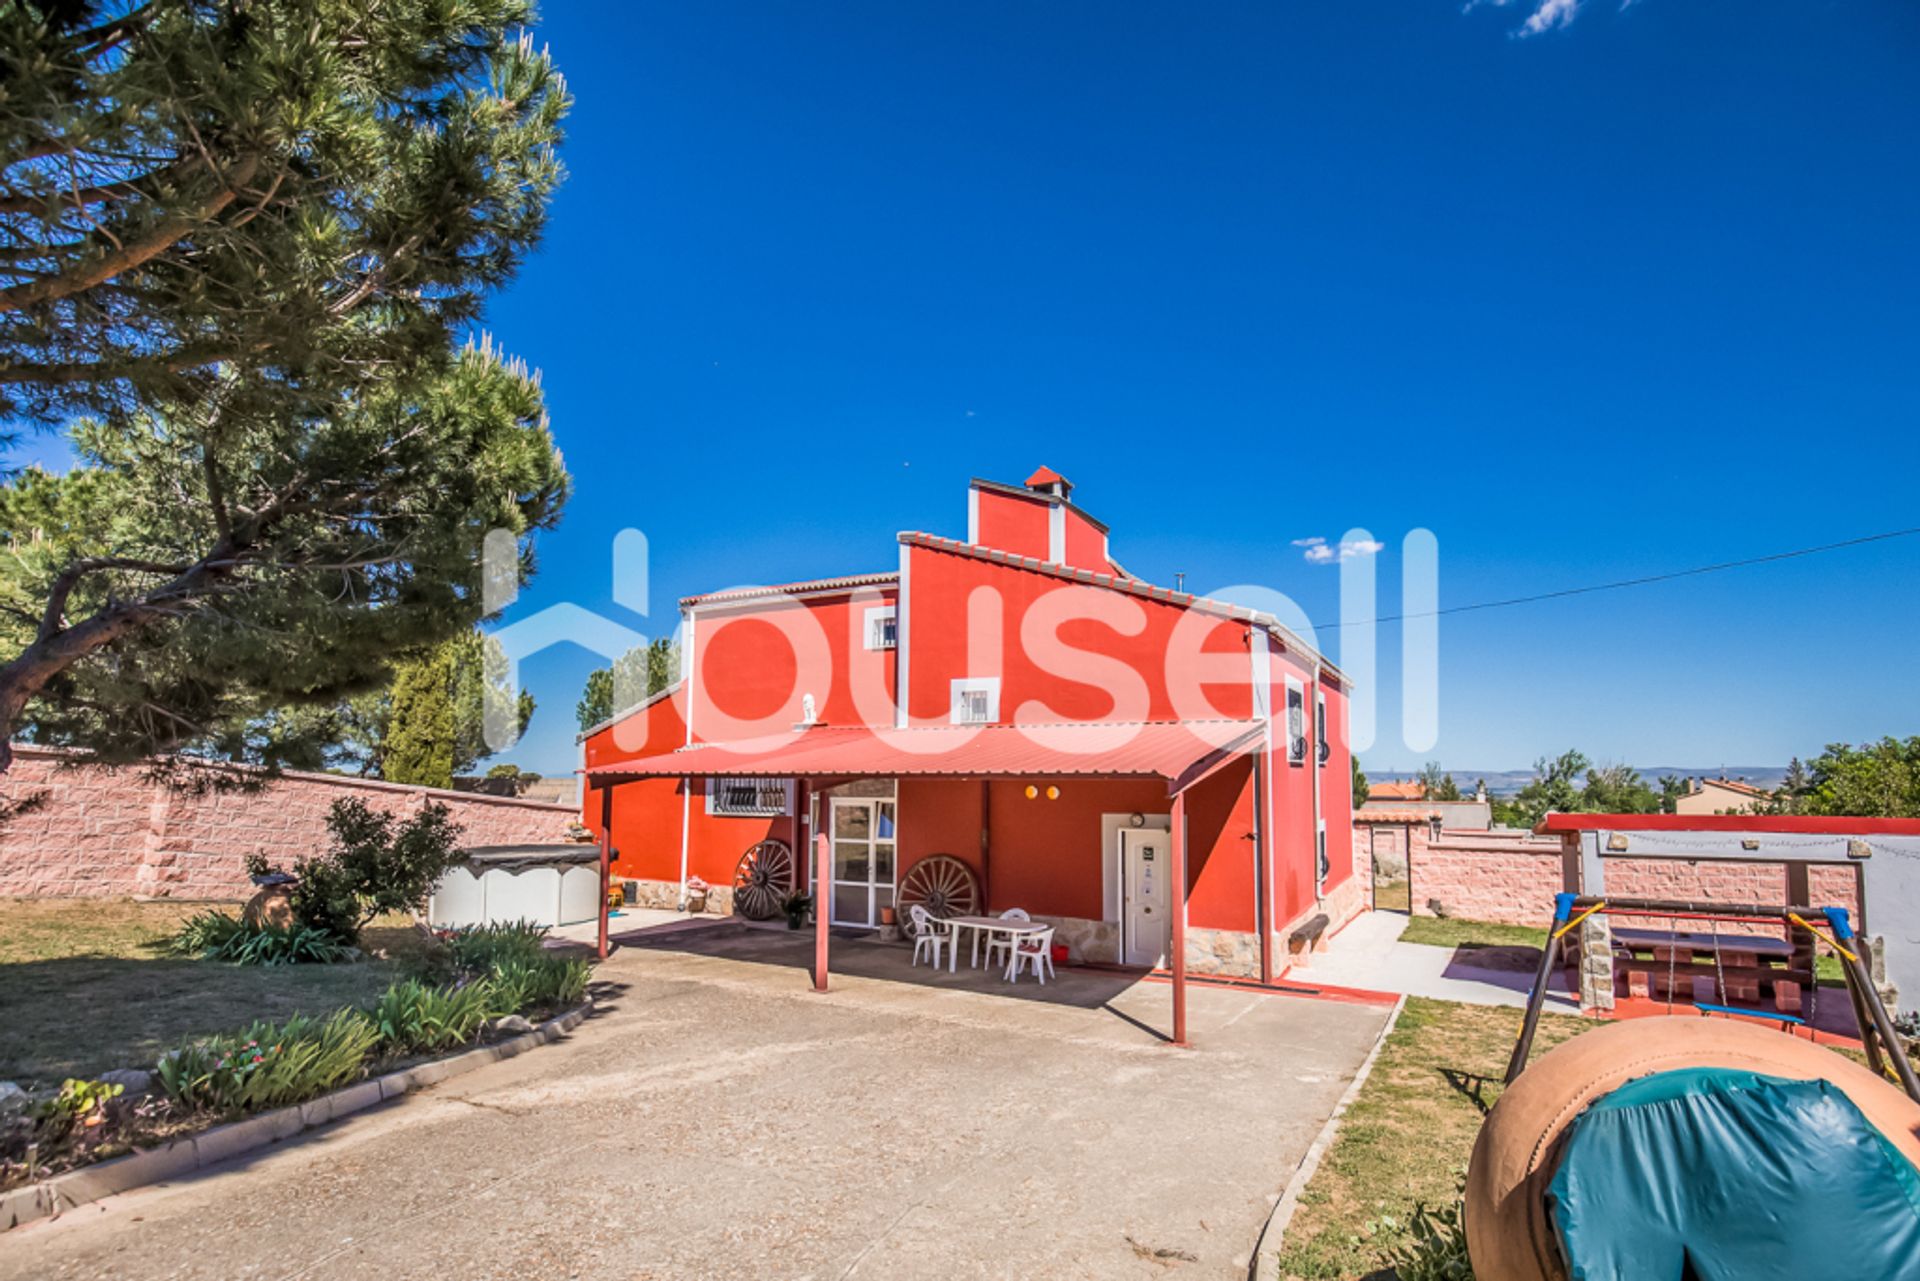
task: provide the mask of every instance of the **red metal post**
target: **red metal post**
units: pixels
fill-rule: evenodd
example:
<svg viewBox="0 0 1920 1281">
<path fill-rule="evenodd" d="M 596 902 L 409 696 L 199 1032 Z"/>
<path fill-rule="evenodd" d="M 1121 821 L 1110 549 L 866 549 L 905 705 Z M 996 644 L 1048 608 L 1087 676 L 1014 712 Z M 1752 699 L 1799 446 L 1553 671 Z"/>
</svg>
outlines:
<svg viewBox="0 0 1920 1281">
<path fill-rule="evenodd" d="M 829 836 L 824 831 L 815 838 L 816 885 L 814 890 L 816 923 L 815 992 L 828 991 L 828 956 L 829 938 L 828 931 L 831 879 L 831 852 Z"/>
<path fill-rule="evenodd" d="M 613 787 L 610 783 L 601 789 L 601 814 L 599 922 L 597 954 L 603 960 L 609 955 L 609 916 L 611 845 L 611 827 Z"/>
<path fill-rule="evenodd" d="M 1171 932 L 1171 952 L 1173 1025 L 1172 1045 L 1183 1047 L 1187 1045 L 1187 1004 L 1185 951 L 1188 897 L 1185 800 L 1183 791 L 1173 796 L 1171 808 L 1171 865 L 1169 879 L 1174 898 Z"/>
</svg>

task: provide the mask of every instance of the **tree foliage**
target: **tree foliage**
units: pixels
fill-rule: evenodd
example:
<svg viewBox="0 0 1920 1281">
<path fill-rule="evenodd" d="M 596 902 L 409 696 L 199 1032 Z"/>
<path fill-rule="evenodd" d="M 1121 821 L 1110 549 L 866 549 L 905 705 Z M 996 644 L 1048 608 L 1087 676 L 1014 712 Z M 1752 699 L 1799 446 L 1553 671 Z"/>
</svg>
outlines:
<svg viewBox="0 0 1920 1281">
<path fill-rule="evenodd" d="M 644 648 L 637 647 L 619 658 L 611 668 L 597 669 L 590 673 L 576 709 L 577 722 L 583 733 L 672 685 L 678 678 L 678 650 L 671 638 L 657 638 Z"/>
<path fill-rule="evenodd" d="M 1428 801 L 1458 801 L 1462 799 L 1461 791 L 1452 774 L 1444 772 L 1439 761 L 1427 761 L 1418 775 L 1418 780 L 1422 786 L 1424 799 Z"/>
<path fill-rule="evenodd" d="M 1576 749 L 1555 756 L 1536 759 L 1533 778 L 1509 801 L 1494 801 L 1494 822 L 1507 826 L 1534 827 L 1550 812 L 1652 813 L 1660 810 L 1662 797 L 1632 767 L 1620 764 L 1596 765 Z"/>
<path fill-rule="evenodd" d="M 1920 737 L 1897 738 L 1889 735 L 1877 741 L 1856 745 L 1831 743 L 1817 759 L 1803 765 L 1796 757 L 1772 805 L 1772 812 L 1833 816 L 1892 817 L 1920 817 Z"/>
<path fill-rule="evenodd" d="M 1357 754 L 1350 756 L 1352 779 L 1352 794 L 1353 804 L 1356 809 L 1365 804 L 1370 796 L 1370 786 L 1368 778 L 1362 770 Z"/>
<path fill-rule="evenodd" d="M 391 663 L 468 629 L 480 616 L 478 547 L 490 527 L 523 536 L 556 520 L 568 483 L 547 431 L 538 381 L 486 343 L 458 345 L 487 292 L 508 280 L 537 237 L 560 170 L 553 153 L 567 96 L 551 62 L 516 33 L 530 13 L 525 0 L 158 0 L 135 4 L 21 2 L 5 7 L 0 36 L 0 419 L 38 421 L 70 432 L 81 466 L 60 477 L 29 469 L 0 498 L 0 658 L 0 729 L 125 759 L 178 748 L 270 764 L 307 763 L 325 709 L 385 684 Z"/>
<path fill-rule="evenodd" d="M 438 881 L 465 857 L 457 845 L 461 831 L 444 804 L 429 804 L 405 821 L 356 799 L 336 801 L 329 814 L 330 847 L 323 855 L 298 861 L 291 870 L 299 879 L 290 894 L 295 919 L 303 926 L 323 931 L 343 943 L 354 944 L 367 924 L 384 912 L 420 913 Z M 258 855 L 249 860 L 249 870 L 256 875 L 283 870 Z"/>
</svg>

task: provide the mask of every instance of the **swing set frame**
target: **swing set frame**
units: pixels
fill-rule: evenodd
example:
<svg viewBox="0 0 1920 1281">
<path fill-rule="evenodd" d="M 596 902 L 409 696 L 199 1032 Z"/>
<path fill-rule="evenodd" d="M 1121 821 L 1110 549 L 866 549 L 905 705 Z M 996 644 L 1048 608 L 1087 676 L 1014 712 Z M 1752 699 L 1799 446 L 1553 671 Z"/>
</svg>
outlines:
<svg viewBox="0 0 1920 1281">
<path fill-rule="evenodd" d="M 1528 999 L 1520 1032 L 1507 1066 L 1504 1082 L 1511 1084 L 1527 1065 L 1551 976 L 1567 954 L 1567 936 L 1593 915 L 1661 916 L 1671 919 L 1752 920 L 1777 923 L 1790 933 L 1801 929 L 1827 945 L 1840 959 L 1849 997 L 1871 1070 L 1894 1081 L 1914 1100 L 1920 1103 L 1920 1085 L 1891 1018 L 1870 976 L 1871 954 L 1869 942 L 1855 933 L 1847 908 L 1794 905 L 1704 904 L 1683 900 L 1593 896 L 1564 892 L 1556 894 L 1554 914 Z M 1716 969 L 1720 963 L 1718 931 L 1714 941 Z M 1673 980 L 1671 959 L 1667 997 L 1672 1000 Z M 1722 1006 L 1731 1013 L 1747 1013 Z"/>
</svg>

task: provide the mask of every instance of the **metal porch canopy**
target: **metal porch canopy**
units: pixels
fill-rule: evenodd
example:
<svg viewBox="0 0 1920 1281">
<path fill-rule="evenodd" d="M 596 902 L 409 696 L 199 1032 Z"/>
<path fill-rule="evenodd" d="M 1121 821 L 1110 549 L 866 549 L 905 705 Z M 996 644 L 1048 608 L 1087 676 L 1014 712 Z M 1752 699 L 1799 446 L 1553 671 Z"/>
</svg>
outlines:
<svg viewBox="0 0 1920 1281">
<path fill-rule="evenodd" d="M 1222 720 L 937 726 L 897 729 L 868 727 L 798 726 L 790 732 L 734 743 L 697 745 L 584 770 L 586 787 L 601 790 L 603 881 L 610 863 L 611 797 L 619 784 L 646 779 L 715 777 L 786 777 L 842 780 L 881 777 L 1054 777 L 1161 778 L 1171 797 L 1172 884 L 1177 893 L 1171 941 L 1173 1044 L 1185 1047 L 1187 994 L 1185 951 L 1187 884 L 1186 791 L 1238 757 L 1265 748 L 1268 726 L 1265 720 Z M 817 835 L 815 990 L 825 992 L 828 984 L 828 902 L 831 855 L 826 834 Z M 604 904 L 601 953 L 605 954 Z"/>
<path fill-rule="evenodd" d="M 934 726 L 900 729 L 817 725 L 736 743 L 700 744 L 585 770 L 587 787 L 606 788 L 638 779 L 727 776 L 859 778 L 921 776 L 968 778 L 1013 776 L 1162 778 L 1172 794 L 1194 783 L 1213 766 L 1264 743 L 1264 720 L 1219 720 Z"/>
</svg>

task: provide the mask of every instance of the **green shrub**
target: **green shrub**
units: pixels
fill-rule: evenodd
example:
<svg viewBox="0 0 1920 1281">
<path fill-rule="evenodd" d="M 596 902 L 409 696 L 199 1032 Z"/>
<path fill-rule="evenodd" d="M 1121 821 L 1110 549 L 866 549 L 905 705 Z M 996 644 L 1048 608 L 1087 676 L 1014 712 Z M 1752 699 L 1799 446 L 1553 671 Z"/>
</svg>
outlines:
<svg viewBox="0 0 1920 1281">
<path fill-rule="evenodd" d="M 298 1015 L 279 1025 L 259 1021 L 243 1032 L 209 1038 L 180 1047 L 161 1058 L 156 1072 L 171 1101 L 185 1108 L 235 1114 L 288 1105 L 322 1094 L 356 1078 L 381 1036 L 373 1021 L 360 1011 L 343 1009 L 324 1021 Z"/>
<path fill-rule="evenodd" d="M 58 1094 L 35 1105 L 30 1114 L 35 1125 L 35 1140 L 43 1144 L 57 1143 L 76 1128 L 97 1126 L 106 1119 L 108 1105 L 123 1092 L 125 1086 L 90 1080 L 66 1079 Z"/>
<path fill-rule="evenodd" d="M 291 870 L 299 879 L 289 892 L 292 909 L 300 924 L 322 932 L 344 945 L 356 942 L 364 926 L 383 912 L 420 913 L 438 881 L 465 856 L 456 846 L 461 832 L 445 804 L 432 803 L 404 822 L 355 799 L 334 802 L 327 820 L 331 836 L 330 850 L 318 858 L 301 859 Z M 257 875 L 280 870 L 259 854 L 248 860 L 249 871 Z"/>
<path fill-rule="evenodd" d="M 529 960 L 512 959 L 497 968 L 489 981 L 496 991 L 502 1013 L 570 1006 L 578 1003 L 584 995 L 591 971 L 587 962 L 582 959 L 543 953 Z"/>
<path fill-rule="evenodd" d="M 533 963 L 545 954 L 544 942 L 548 929 L 522 920 L 471 927 L 457 932 L 446 943 L 456 971 L 466 976 L 479 977 L 495 973 L 510 963 Z"/>
<path fill-rule="evenodd" d="M 487 1018 L 506 1011 L 496 1008 L 497 994 L 488 980 L 437 989 L 414 979 L 391 986 L 375 1005 L 370 1015 L 378 1030 L 383 1050 L 398 1054 L 434 1051 L 464 1044 L 474 1038 Z"/>
<path fill-rule="evenodd" d="M 209 909 L 196 914 L 183 923 L 169 943 L 170 950 L 179 955 L 203 957 L 216 953 L 245 928 L 241 920 L 227 913 Z"/>
<path fill-rule="evenodd" d="M 327 932 L 300 924 L 282 927 L 268 925 L 251 926 L 225 913 L 208 910 L 189 919 L 171 941 L 171 949 L 176 953 L 246 965 L 276 965 L 298 963 L 333 963 L 346 958 L 347 948 Z"/>
</svg>

